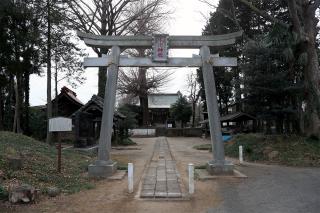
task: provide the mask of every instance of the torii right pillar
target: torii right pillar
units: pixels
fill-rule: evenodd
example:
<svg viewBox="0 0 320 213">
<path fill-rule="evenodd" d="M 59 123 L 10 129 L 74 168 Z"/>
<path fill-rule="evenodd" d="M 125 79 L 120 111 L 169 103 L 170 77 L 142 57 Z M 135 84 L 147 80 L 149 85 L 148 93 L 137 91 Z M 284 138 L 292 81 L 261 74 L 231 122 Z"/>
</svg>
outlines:
<svg viewBox="0 0 320 213">
<path fill-rule="evenodd" d="M 207 163 L 206 167 L 208 172 L 212 175 L 233 174 L 234 165 L 230 162 L 225 160 L 224 146 L 222 138 L 221 126 L 219 110 L 217 101 L 217 97 L 215 81 L 212 64 L 210 56 L 210 50 L 208 46 L 202 46 L 200 50 L 200 54 L 202 59 L 202 68 L 205 90 L 206 98 L 209 121 L 211 141 L 212 147 L 213 159 Z"/>
</svg>

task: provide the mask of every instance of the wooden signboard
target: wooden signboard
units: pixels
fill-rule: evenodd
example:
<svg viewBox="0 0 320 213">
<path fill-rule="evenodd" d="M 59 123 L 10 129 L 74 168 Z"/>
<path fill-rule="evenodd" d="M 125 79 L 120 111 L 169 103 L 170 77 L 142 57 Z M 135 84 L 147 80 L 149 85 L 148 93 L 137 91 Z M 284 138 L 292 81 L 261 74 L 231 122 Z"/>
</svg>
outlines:
<svg viewBox="0 0 320 213">
<path fill-rule="evenodd" d="M 54 117 L 56 118 L 51 118 L 49 121 L 49 132 L 59 132 L 72 131 L 72 120 L 68 118 L 60 117 Z"/>
<path fill-rule="evenodd" d="M 57 169 L 60 174 L 61 172 L 61 155 L 62 147 L 60 138 L 59 133 L 60 132 L 72 131 L 72 120 L 68 118 L 62 117 L 57 117 L 49 119 L 49 132 L 55 132 L 57 135 L 58 143 L 56 146 L 57 150 L 58 150 Z"/>
</svg>

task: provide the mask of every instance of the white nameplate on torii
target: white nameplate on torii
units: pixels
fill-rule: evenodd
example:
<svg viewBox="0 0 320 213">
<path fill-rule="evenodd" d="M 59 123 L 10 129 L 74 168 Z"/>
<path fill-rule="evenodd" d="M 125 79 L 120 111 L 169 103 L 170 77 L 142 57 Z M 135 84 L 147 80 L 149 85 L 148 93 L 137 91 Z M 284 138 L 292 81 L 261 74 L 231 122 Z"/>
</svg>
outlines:
<svg viewBox="0 0 320 213">
<path fill-rule="evenodd" d="M 167 62 L 168 60 L 168 41 L 169 35 L 167 34 L 159 34 L 153 36 L 152 55 L 152 60 L 155 62 Z"/>
</svg>

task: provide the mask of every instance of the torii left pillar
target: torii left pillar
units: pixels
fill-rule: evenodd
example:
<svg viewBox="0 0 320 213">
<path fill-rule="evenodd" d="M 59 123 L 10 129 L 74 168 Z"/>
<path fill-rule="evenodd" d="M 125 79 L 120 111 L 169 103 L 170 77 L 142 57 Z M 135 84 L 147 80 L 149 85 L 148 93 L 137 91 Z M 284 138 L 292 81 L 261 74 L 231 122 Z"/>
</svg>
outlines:
<svg viewBox="0 0 320 213">
<path fill-rule="evenodd" d="M 89 165 L 88 169 L 89 177 L 108 177 L 114 174 L 117 170 L 117 163 L 111 160 L 110 152 L 111 150 L 111 141 L 113 125 L 113 119 L 115 104 L 116 95 L 116 91 L 118 76 L 119 67 L 120 49 L 118 46 L 113 46 L 111 50 L 111 55 L 112 59 L 108 65 L 107 80 L 105 90 L 104 104 L 101 125 L 100 135 L 98 149 L 98 159 L 94 163 Z"/>
</svg>

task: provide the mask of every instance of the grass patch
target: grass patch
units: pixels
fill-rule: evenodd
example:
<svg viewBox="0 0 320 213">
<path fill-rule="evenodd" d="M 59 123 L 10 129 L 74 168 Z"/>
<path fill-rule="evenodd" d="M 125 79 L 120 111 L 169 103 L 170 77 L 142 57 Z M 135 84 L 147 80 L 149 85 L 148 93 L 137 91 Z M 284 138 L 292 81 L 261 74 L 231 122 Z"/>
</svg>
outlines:
<svg viewBox="0 0 320 213">
<path fill-rule="evenodd" d="M 119 145 L 128 146 L 137 145 L 137 143 L 133 141 L 129 138 L 125 138 L 125 139 L 120 140 Z"/>
<path fill-rule="evenodd" d="M 225 151 L 227 156 L 238 158 L 239 153 L 238 148 L 241 144 L 243 146 L 244 154 L 244 159 L 247 161 L 268 161 L 290 166 L 320 166 L 320 141 L 313 138 L 307 138 L 299 136 L 292 135 L 288 136 L 284 135 L 276 135 L 250 134 L 240 134 L 232 138 L 231 141 L 225 144 Z M 278 151 L 279 155 L 274 159 L 270 159 L 267 154 L 272 151 Z"/>
<path fill-rule="evenodd" d="M 45 192 L 47 187 L 54 186 L 60 188 L 65 193 L 74 193 L 86 189 L 94 188 L 94 183 L 89 180 L 85 174 L 88 166 L 94 160 L 94 156 L 70 150 L 62 150 L 62 173 L 58 175 L 56 166 L 57 152 L 56 148 L 43 143 L 26 136 L 9 132 L 0 132 L 0 167 L 4 172 L 6 179 L 4 185 L 11 179 L 15 178 L 20 182 L 32 185 L 44 192 Z M 8 154 L 12 154 L 14 152 L 22 158 L 23 164 L 23 168 L 20 170 L 14 171 L 10 169 L 7 160 Z"/>
<path fill-rule="evenodd" d="M 113 145 L 128 146 L 133 146 L 137 145 L 137 143 L 133 141 L 129 138 L 118 138 L 117 141 L 115 141 L 114 140 Z"/>
<path fill-rule="evenodd" d="M 117 169 L 119 170 L 123 170 L 127 171 L 128 169 L 128 165 L 124 164 L 118 164 Z"/>
<path fill-rule="evenodd" d="M 0 185 L 0 200 L 7 200 L 8 198 L 9 193 L 8 192 L 6 188 Z"/>
<path fill-rule="evenodd" d="M 197 145 L 193 146 L 194 149 L 201 150 L 211 150 L 211 144 L 200 144 L 202 145 Z"/>
<path fill-rule="evenodd" d="M 206 165 L 204 164 L 202 165 L 197 165 L 193 168 L 196 169 L 206 169 Z"/>
</svg>

